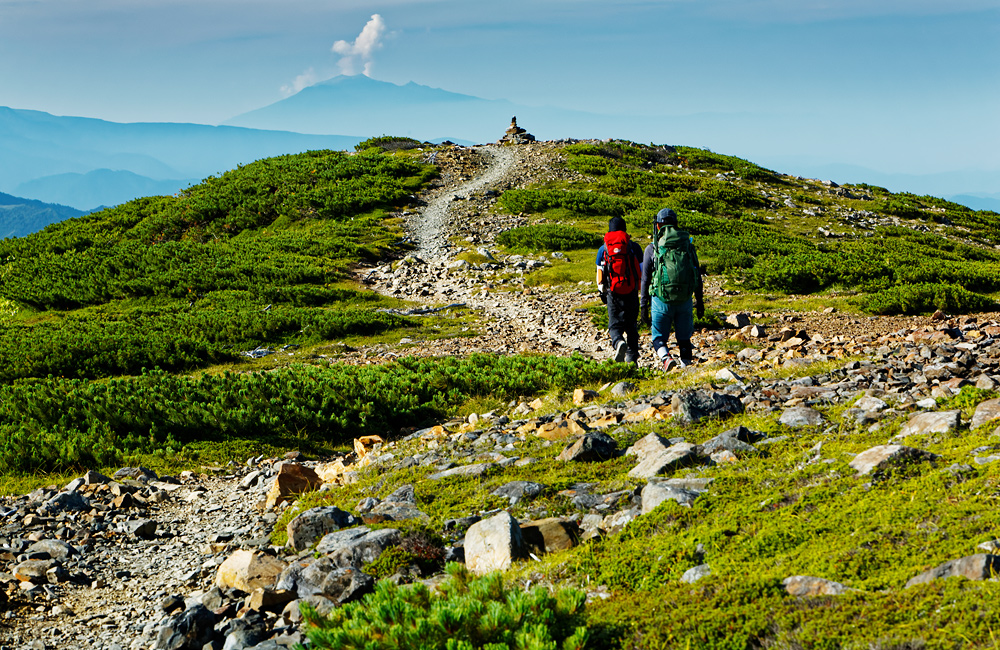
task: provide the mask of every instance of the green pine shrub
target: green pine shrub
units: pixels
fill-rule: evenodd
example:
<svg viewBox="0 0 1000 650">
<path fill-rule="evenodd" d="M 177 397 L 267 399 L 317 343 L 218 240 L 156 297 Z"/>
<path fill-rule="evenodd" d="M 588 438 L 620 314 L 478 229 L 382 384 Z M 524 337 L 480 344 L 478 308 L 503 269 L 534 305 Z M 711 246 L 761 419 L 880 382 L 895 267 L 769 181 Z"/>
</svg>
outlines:
<svg viewBox="0 0 1000 650">
<path fill-rule="evenodd" d="M 511 213 L 538 213 L 557 208 L 562 208 L 579 215 L 622 216 L 639 205 L 637 202 L 610 196 L 604 194 L 570 190 L 547 190 L 513 189 L 504 192 L 498 203 Z"/>
<path fill-rule="evenodd" d="M 90 468 L 87 454 L 100 454 L 101 466 L 111 465 L 135 453 L 148 453 L 166 446 L 177 448 L 196 441 L 258 440 L 285 441 L 290 447 L 319 448 L 345 444 L 357 436 L 398 431 L 402 427 L 438 422 L 471 397 L 488 395 L 504 401 L 551 390 L 624 379 L 638 372 L 630 365 L 598 362 L 581 357 L 505 356 L 474 354 L 467 358 L 401 359 L 397 363 L 369 366 L 332 365 L 328 367 L 297 365 L 266 373 L 229 372 L 198 377 L 172 375 L 162 370 L 146 371 L 134 378 L 114 378 L 103 382 L 51 377 L 0 385 L 0 474 Z"/>
<path fill-rule="evenodd" d="M 366 596 L 359 602 L 347 604 L 324 617 L 304 605 L 303 614 L 311 647 L 341 650 L 477 650 L 581 650 L 587 646 L 588 633 L 583 624 L 585 594 L 571 589 L 562 589 L 553 594 L 545 587 L 536 587 L 530 591 L 506 588 L 499 572 L 476 578 L 462 565 L 453 563 L 447 566 L 450 577 L 436 594 L 420 583 L 402 587 L 387 581 L 378 582 L 374 593 Z"/>
<path fill-rule="evenodd" d="M 602 239 L 600 235 L 590 233 L 575 227 L 556 224 L 539 224 L 514 228 L 500 233 L 496 239 L 497 243 L 512 250 L 535 251 L 565 251 L 586 248 L 596 248 L 600 246 Z"/>
<path fill-rule="evenodd" d="M 969 291 L 957 285 L 924 283 L 922 284 L 896 286 L 856 299 L 855 304 L 866 313 L 882 315 L 905 314 L 909 315 L 926 314 L 939 310 L 952 314 L 975 313 L 997 309 L 996 301 L 986 296 Z"/>
<path fill-rule="evenodd" d="M 361 152 L 371 148 L 377 148 L 386 151 L 406 150 L 418 148 L 427 145 L 420 141 L 409 137 L 401 136 L 393 136 L 383 135 L 381 136 L 368 138 L 355 146 L 355 151 Z"/>
</svg>

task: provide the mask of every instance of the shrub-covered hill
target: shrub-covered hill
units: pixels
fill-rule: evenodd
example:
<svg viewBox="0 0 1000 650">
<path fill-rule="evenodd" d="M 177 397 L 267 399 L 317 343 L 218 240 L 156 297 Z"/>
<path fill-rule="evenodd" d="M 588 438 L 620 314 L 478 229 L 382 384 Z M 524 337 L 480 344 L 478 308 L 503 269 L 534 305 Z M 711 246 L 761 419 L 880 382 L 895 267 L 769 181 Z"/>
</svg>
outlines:
<svg viewBox="0 0 1000 650">
<path fill-rule="evenodd" d="M 0 241 L 0 296 L 5 314 L 0 332 L 1 380 L 51 375 L 90 378 L 139 373 L 143 367 L 180 371 L 238 359 L 241 351 L 340 338 L 358 332 L 370 333 L 407 325 L 404 319 L 374 311 L 377 296 L 337 285 L 351 265 L 362 259 L 376 259 L 400 237 L 399 229 L 384 211 L 404 204 L 436 171 L 433 167 L 375 150 L 357 155 L 325 150 L 262 160 L 205 180 L 176 196 L 149 197 L 57 224 L 31 236 Z"/>
<path fill-rule="evenodd" d="M 679 213 L 681 226 L 693 234 L 701 260 L 710 274 L 724 274 L 747 291 L 804 294 L 833 291 L 857 295 L 855 307 L 872 314 L 923 313 L 940 308 L 956 314 L 991 309 L 1000 286 L 1000 214 L 978 211 L 934 197 L 892 193 L 883 188 L 866 185 L 846 186 L 782 175 L 735 157 L 687 147 L 656 146 L 614 141 L 571 144 L 562 149 L 566 167 L 580 174 L 575 180 L 543 183 L 505 192 L 500 199 L 501 208 L 545 222 L 501 233 L 499 242 L 515 249 L 558 250 L 593 246 L 593 234 L 604 231 L 608 217 L 625 216 L 632 234 L 648 234 L 656 211 L 667 205 Z"/>
<path fill-rule="evenodd" d="M 397 139 L 375 139 L 354 153 L 319 151 L 262 160 L 208 179 L 175 196 L 150 197 L 56 224 L 26 238 L 0 240 L 0 472 L 5 476 L 119 464 L 139 453 L 193 459 L 191 449 L 209 443 L 272 445 L 327 451 L 363 432 L 382 433 L 443 416 L 471 397 L 511 398 L 629 372 L 581 360 L 515 359 L 508 363 L 486 357 L 443 363 L 406 362 L 370 369 L 333 364 L 313 353 L 295 357 L 316 365 L 295 365 L 273 372 L 230 372 L 269 369 L 247 357 L 420 326 L 414 320 L 386 312 L 387 300 L 346 281 L 352 266 L 397 252 L 404 234 L 394 213 L 438 175 L 438 169 L 393 146 Z M 207 369 L 202 377 L 184 374 Z"/>
<path fill-rule="evenodd" d="M 522 394 L 513 389 L 454 380 L 445 368 L 422 398 L 437 406 L 418 415 L 393 396 L 412 382 L 413 371 L 405 368 L 374 380 L 336 364 L 321 371 L 337 375 L 315 380 L 312 368 L 287 368 L 277 384 L 252 377 L 222 381 L 173 375 L 199 370 L 259 370 L 246 353 L 315 346 L 353 336 L 373 336 L 419 325 L 415 321 L 383 311 L 387 300 L 345 281 L 352 266 L 398 254 L 403 233 L 396 214 L 441 173 L 415 150 L 421 143 L 397 138 L 378 138 L 358 146 L 358 153 L 320 151 L 262 160 L 205 180 L 175 196 L 149 197 L 51 226 L 27 238 L 0 240 L 0 422 L 8 456 L 0 462 L 8 471 L 63 470 L 95 462 L 112 463 L 130 453 L 175 449 L 204 440 L 272 438 L 296 446 L 341 442 L 353 431 L 403 426 L 408 418 L 437 417 L 470 398 L 505 399 Z M 998 286 L 997 216 L 927 197 L 897 195 L 869 186 L 842 187 L 780 175 L 741 159 L 692 148 L 597 142 L 524 146 L 520 154 L 528 170 L 496 200 L 496 210 L 547 222 L 501 233 L 496 241 L 510 250 L 592 248 L 610 215 L 626 215 L 638 235 L 663 204 L 677 208 L 711 274 L 724 274 L 749 291 L 854 292 L 862 308 L 875 312 L 920 311 L 942 307 L 952 312 L 987 308 Z M 337 393 L 345 411 L 337 414 L 328 401 L 296 386 L 331 385 L 326 382 L 376 381 L 394 385 L 379 399 L 366 399 L 364 390 Z M 546 147 L 559 153 L 563 173 L 539 183 L 537 158 Z M 579 371 L 593 378 L 618 376 L 621 371 L 584 363 Z M 534 390 L 549 390 L 569 382 L 533 382 Z M 495 362 L 482 359 L 474 364 L 476 373 Z"/>
</svg>

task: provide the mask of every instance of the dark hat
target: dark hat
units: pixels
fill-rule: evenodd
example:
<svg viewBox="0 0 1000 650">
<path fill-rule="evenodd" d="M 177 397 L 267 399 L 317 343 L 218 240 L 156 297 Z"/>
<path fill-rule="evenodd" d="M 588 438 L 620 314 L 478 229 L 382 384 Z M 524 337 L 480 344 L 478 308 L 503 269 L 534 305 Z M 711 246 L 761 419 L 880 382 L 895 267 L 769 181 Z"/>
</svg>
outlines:
<svg viewBox="0 0 1000 650">
<path fill-rule="evenodd" d="M 627 231 L 627 226 L 625 221 L 620 217 L 614 217 L 609 221 L 608 228 L 608 232 Z"/>
<path fill-rule="evenodd" d="M 657 213 L 656 220 L 656 224 L 677 226 L 677 215 L 671 208 L 664 208 Z"/>
</svg>

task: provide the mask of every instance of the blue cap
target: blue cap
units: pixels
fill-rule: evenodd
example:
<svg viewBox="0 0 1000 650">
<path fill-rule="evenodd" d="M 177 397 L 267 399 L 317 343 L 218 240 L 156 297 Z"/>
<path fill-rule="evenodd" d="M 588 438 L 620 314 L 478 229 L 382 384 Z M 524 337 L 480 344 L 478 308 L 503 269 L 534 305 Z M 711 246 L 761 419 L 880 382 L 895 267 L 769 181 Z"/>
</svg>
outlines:
<svg viewBox="0 0 1000 650">
<path fill-rule="evenodd" d="M 663 208 L 657 213 L 656 220 L 656 224 L 663 224 L 677 226 L 677 215 L 671 208 Z"/>
</svg>

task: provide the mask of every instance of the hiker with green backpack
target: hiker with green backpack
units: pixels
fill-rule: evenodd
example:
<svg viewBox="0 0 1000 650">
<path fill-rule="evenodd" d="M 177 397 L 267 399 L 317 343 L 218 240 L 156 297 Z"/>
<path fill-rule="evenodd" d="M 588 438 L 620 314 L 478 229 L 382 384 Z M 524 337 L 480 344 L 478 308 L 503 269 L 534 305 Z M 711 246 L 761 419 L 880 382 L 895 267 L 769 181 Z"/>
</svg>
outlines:
<svg viewBox="0 0 1000 650">
<path fill-rule="evenodd" d="M 678 229 L 677 214 L 672 210 L 664 207 L 655 218 L 653 242 L 646 247 L 643 255 L 640 307 L 640 320 L 651 325 L 653 349 L 664 370 L 669 370 L 676 365 L 682 367 L 693 362 L 693 346 L 690 340 L 694 330 L 693 308 L 700 318 L 704 316 L 703 288 L 698 258 L 689 233 Z M 675 334 L 680 356 L 676 361 L 670 354 L 666 345 L 672 328 Z"/>
</svg>

